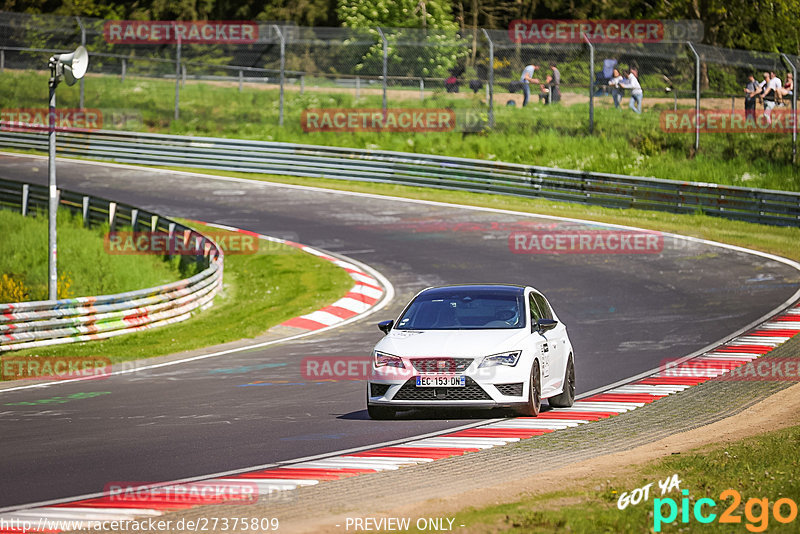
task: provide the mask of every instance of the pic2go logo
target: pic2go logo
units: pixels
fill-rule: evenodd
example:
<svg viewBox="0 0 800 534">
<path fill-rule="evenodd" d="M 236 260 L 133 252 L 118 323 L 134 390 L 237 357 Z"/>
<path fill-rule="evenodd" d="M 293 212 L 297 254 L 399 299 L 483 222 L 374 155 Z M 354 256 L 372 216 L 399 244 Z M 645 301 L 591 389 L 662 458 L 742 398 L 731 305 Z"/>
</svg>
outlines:
<svg viewBox="0 0 800 534">
<path fill-rule="evenodd" d="M 749 498 L 745 504 L 744 509 L 744 516 L 747 521 L 746 529 L 751 532 L 763 532 L 768 528 L 770 513 L 775 520 L 784 525 L 796 520 L 798 512 L 797 503 L 790 498 L 781 498 L 775 501 L 771 508 L 768 498 Z M 704 524 L 712 523 L 717 518 L 717 514 L 710 511 L 719 504 L 711 498 L 700 498 L 691 505 L 688 497 L 689 491 L 683 488 L 680 509 L 681 523 L 686 524 L 691 522 L 690 511 L 695 521 Z M 655 498 L 653 504 L 653 510 L 654 532 L 661 532 L 663 525 L 672 523 L 678 519 L 679 508 L 675 498 Z M 725 524 L 742 524 L 742 516 L 734 513 L 743 501 L 740 492 L 731 488 L 720 493 L 719 497 L 720 501 L 733 500 L 719 517 L 718 522 Z"/>
</svg>

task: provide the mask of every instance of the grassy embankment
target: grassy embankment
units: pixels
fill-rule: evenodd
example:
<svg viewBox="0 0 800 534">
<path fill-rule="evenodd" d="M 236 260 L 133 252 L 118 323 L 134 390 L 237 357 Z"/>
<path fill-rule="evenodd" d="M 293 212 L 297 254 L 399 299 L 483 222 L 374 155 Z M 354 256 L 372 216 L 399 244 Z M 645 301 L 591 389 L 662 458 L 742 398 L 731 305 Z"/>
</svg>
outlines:
<svg viewBox="0 0 800 534">
<path fill-rule="evenodd" d="M 286 90 L 285 125 L 278 128 L 278 93 L 274 87 L 248 83 L 240 94 L 235 83 L 187 82 L 180 94 L 181 120 L 173 120 L 174 82 L 130 77 L 123 83 L 115 76 L 88 76 L 86 83 L 86 106 L 104 111 L 104 127 L 189 135 L 202 135 L 452 155 L 564 168 L 795 191 L 800 190 L 800 174 L 791 164 L 791 134 L 702 134 L 700 153 L 693 154 L 694 133 L 666 133 L 660 128 L 660 111 L 673 109 L 667 101 L 654 104 L 645 97 L 645 113 L 641 116 L 611 107 L 609 97 L 597 98 L 594 135 L 587 132 L 588 104 L 516 107 L 504 107 L 507 96 L 497 95 L 496 126 L 491 132 L 465 134 L 460 132 L 424 133 L 303 133 L 299 117 L 305 108 L 381 108 L 381 93 L 371 90 L 356 101 L 352 90 L 308 87 L 302 96 L 294 85 Z M 41 73 L 5 72 L 0 97 L 7 107 L 41 107 L 47 98 L 47 77 Z M 450 95 L 430 90 L 422 102 L 417 91 L 391 91 L 389 107 L 453 107 L 487 113 L 482 93 Z M 59 87 L 59 107 L 78 106 L 78 88 Z"/>
<path fill-rule="evenodd" d="M 339 298 L 352 286 L 352 279 L 342 270 L 329 262 L 282 245 L 262 243 L 255 254 L 226 254 L 223 291 L 215 297 L 213 306 L 196 314 L 191 320 L 153 330 L 130 334 L 106 340 L 44 348 L 15 351 L 14 356 L 34 355 L 45 356 L 106 356 L 117 362 L 169 354 L 256 336 L 286 319 L 314 310 Z M 59 250 L 60 270 L 71 281 L 68 296 L 104 294 L 150 287 L 176 280 L 191 272 L 179 273 L 178 260 L 166 261 L 159 256 L 107 254 L 103 244 L 104 228 L 83 229 L 78 220 L 65 215 L 60 218 Z M 15 274 L 15 280 L 23 280 L 27 286 L 46 292 L 47 253 L 47 221 L 44 217 L 24 219 L 15 213 L 0 211 L 0 229 L 10 238 L 0 241 L 0 272 Z M 202 232 L 202 225 L 191 224 Z"/>
</svg>

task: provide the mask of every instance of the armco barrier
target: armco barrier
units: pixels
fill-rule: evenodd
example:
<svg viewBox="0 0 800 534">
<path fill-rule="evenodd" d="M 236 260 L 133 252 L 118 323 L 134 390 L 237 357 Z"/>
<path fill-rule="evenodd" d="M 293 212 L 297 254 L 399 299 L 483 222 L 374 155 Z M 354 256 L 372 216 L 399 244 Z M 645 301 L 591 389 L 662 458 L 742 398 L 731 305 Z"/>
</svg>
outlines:
<svg viewBox="0 0 800 534">
<path fill-rule="evenodd" d="M 59 194 L 59 205 L 80 213 L 86 225 L 107 222 L 112 230 L 124 225 L 138 231 L 145 230 L 168 233 L 170 238 L 181 239 L 204 253 L 190 258 L 200 264 L 202 271 L 189 278 L 161 286 L 118 294 L 46 301 L 0 304 L 0 352 L 106 338 L 187 320 L 192 311 L 209 306 L 222 284 L 224 253 L 214 242 L 196 231 L 159 215 L 126 205 L 94 197 L 61 190 Z M 48 187 L 5 180 L 0 180 L 0 208 L 18 210 L 25 215 L 34 211 L 46 211 L 48 206 Z"/>
<path fill-rule="evenodd" d="M 90 133 L 58 133 L 57 146 L 59 155 L 85 157 L 126 163 L 173 166 L 390 183 L 551 199 L 611 207 L 648 209 L 684 213 L 701 212 L 710 215 L 765 224 L 792 226 L 800 224 L 800 193 L 578 171 L 442 156 L 297 144 L 98 130 Z M 44 151 L 48 148 L 46 133 L 0 131 L 0 147 Z"/>
</svg>

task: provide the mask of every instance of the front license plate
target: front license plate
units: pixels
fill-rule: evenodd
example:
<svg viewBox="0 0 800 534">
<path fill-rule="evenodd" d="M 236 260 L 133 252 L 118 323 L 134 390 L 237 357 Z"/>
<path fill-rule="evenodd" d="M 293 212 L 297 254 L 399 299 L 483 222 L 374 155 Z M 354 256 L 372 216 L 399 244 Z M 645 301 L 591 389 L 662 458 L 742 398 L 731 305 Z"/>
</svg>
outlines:
<svg viewBox="0 0 800 534">
<path fill-rule="evenodd" d="M 416 376 L 416 387 L 465 387 L 465 375 L 429 375 L 425 376 Z"/>
</svg>

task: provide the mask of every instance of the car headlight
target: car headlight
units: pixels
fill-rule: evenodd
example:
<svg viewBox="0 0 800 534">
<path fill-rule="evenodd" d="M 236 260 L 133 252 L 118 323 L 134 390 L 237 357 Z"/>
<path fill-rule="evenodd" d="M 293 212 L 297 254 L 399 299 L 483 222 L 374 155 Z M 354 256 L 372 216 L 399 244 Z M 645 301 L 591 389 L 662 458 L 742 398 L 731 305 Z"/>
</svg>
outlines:
<svg viewBox="0 0 800 534">
<path fill-rule="evenodd" d="M 374 364 L 376 368 L 384 367 L 385 366 L 399 368 L 406 368 L 401 358 L 397 356 L 392 355 L 377 351 L 373 351 Z"/>
<path fill-rule="evenodd" d="M 515 366 L 517 363 L 521 354 L 521 351 L 511 351 L 509 352 L 501 353 L 485 357 L 479 367 L 486 367 L 498 365 Z"/>
</svg>

